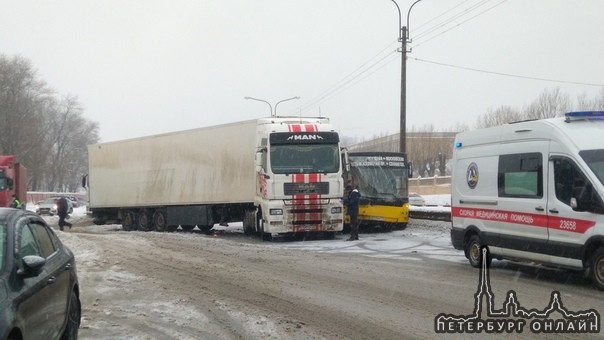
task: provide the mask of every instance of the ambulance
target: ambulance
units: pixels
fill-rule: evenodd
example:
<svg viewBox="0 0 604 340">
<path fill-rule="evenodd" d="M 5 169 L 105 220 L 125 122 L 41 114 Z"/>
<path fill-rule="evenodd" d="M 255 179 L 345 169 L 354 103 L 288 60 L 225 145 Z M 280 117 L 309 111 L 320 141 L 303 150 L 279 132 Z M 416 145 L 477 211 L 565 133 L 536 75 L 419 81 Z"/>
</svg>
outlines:
<svg viewBox="0 0 604 340">
<path fill-rule="evenodd" d="M 453 157 L 452 192 L 452 220 L 451 241 L 456 249 L 463 250 L 471 265 L 479 268 L 482 264 L 481 249 L 486 247 L 489 255 L 487 261 L 505 259 L 538 263 L 585 272 L 599 290 L 604 290 L 604 112 L 569 112 L 564 117 L 520 122 L 460 133 L 456 136 Z"/>
</svg>

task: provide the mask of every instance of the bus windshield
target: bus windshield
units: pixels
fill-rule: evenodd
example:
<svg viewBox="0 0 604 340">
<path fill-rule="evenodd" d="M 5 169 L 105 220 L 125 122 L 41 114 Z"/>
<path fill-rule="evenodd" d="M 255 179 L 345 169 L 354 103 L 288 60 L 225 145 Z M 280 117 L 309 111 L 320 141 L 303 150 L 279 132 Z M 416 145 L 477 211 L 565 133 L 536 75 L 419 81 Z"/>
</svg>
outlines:
<svg viewBox="0 0 604 340">
<path fill-rule="evenodd" d="M 407 181 L 403 180 L 407 177 L 407 169 L 403 167 L 377 166 L 352 166 L 351 171 L 352 176 L 356 179 L 359 191 L 362 193 L 363 197 L 369 198 L 392 199 L 399 199 L 407 196 Z"/>
<path fill-rule="evenodd" d="M 339 149 L 337 144 L 285 144 L 283 145 L 272 145 L 270 149 L 270 161 L 272 172 L 276 174 L 309 173 L 335 173 L 339 171 L 340 167 L 340 156 Z"/>
</svg>

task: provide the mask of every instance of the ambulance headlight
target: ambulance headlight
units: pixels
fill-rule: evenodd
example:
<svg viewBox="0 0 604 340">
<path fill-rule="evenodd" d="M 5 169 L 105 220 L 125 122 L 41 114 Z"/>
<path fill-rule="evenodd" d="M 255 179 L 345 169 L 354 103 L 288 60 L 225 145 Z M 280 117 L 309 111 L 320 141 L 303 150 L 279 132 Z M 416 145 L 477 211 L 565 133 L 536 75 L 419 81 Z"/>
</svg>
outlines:
<svg viewBox="0 0 604 340">
<path fill-rule="evenodd" d="M 342 213 L 342 207 L 332 207 L 331 209 L 331 213 L 334 214 L 338 214 Z"/>
<path fill-rule="evenodd" d="M 283 209 L 277 208 L 273 209 L 270 209 L 269 211 L 270 215 L 283 215 Z"/>
</svg>

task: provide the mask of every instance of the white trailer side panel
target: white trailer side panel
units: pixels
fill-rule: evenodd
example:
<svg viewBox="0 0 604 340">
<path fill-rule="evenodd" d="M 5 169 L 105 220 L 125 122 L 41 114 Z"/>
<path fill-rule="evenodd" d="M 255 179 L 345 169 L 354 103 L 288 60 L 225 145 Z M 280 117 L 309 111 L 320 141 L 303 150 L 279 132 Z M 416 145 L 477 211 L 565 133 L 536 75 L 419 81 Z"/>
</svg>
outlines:
<svg viewBox="0 0 604 340">
<path fill-rule="evenodd" d="M 90 204 L 91 208 L 116 207 L 130 207 L 253 202 L 255 189 L 254 158 L 255 154 L 256 120 L 235 123 L 151 136 L 121 141 L 98 144 L 89 146 L 89 184 Z"/>
</svg>

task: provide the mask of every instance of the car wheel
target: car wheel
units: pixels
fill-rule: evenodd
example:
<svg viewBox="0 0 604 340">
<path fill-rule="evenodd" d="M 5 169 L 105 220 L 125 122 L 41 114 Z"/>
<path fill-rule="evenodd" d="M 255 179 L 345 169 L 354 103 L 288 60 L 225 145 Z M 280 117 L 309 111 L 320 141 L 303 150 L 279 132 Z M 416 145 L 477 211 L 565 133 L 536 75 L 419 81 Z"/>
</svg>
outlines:
<svg viewBox="0 0 604 340">
<path fill-rule="evenodd" d="M 600 290 L 604 290 L 604 248 L 600 246 L 600 248 L 596 250 L 591 258 L 590 265 L 590 277 L 594 285 Z"/>
<path fill-rule="evenodd" d="M 78 331 L 80 323 L 81 317 L 81 307 L 79 299 L 74 290 L 71 293 L 68 318 L 66 327 L 61 337 L 61 340 L 77 340 L 78 336 Z"/>
</svg>

